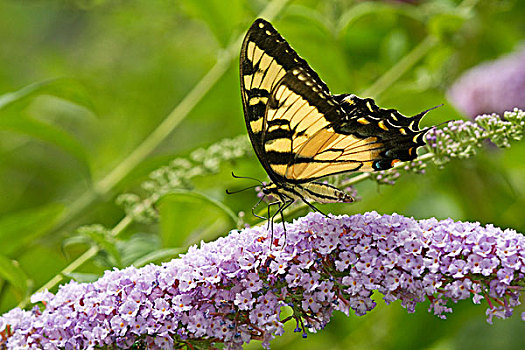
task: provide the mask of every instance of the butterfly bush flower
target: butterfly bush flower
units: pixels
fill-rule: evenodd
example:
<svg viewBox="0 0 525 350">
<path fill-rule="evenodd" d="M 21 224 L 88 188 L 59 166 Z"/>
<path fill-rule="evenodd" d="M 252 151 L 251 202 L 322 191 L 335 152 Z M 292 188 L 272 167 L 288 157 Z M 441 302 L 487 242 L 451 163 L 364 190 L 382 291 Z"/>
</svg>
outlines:
<svg viewBox="0 0 525 350">
<path fill-rule="evenodd" d="M 457 80 L 447 93 L 449 99 L 459 110 L 472 117 L 480 114 L 491 113 L 502 113 L 507 110 L 511 110 L 515 107 L 525 109 L 525 46 L 518 51 L 493 61 L 481 64 L 471 69 L 465 73 Z"/>
<path fill-rule="evenodd" d="M 31 302 L 41 304 L 27 311 L 16 308 L 0 317 L 0 349 L 61 349 L 126 348 L 141 345 L 153 350 L 186 346 L 195 349 L 207 349 L 224 344 L 226 349 L 241 349 L 242 345 L 253 340 L 261 340 L 264 347 L 269 348 L 270 341 L 284 332 L 283 324 L 288 321 L 296 323 L 296 331 L 303 335 L 323 329 L 335 311 L 364 315 L 375 307 L 374 291 L 379 291 L 388 304 L 398 300 L 410 312 L 414 312 L 418 303 L 430 300 L 429 311 L 444 319 L 458 300 L 470 299 L 477 304 L 487 302 L 487 321 L 511 316 L 513 308 L 518 305 L 525 274 L 525 237 L 515 231 L 477 223 L 430 219 L 420 221 L 395 214 L 387 216 L 372 212 L 361 215 L 326 217 L 318 213 L 311 213 L 288 225 L 285 239 L 281 225 L 276 225 L 272 243 L 266 227 L 257 227 L 231 232 L 228 236 L 190 248 L 187 253 L 163 265 L 108 271 L 95 283 L 71 282 L 61 287 L 56 294 L 45 292 L 34 294 Z M 281 319 L 282 308 L 291 309 L 291 316 Z"/>
<path fill-rule="evenodd" d="M 525 112 L 515 108 L 513 111 L 508 111 L 504 113 L 502 118 L 496 114 L 486 115 L 479 115 L 472 121 L 465 121 L 459 120 L 451 121 L 444 127 L 440 129 L 433 128 L 426 134 L 427 150 L 434 155 L 433 159 L 436 164 L 442 165 L 454 158 L 464 159 L 473 156 L 482 145 L 483 141 L 490 140 L 498 147 L 509 147 L 511 141 L 518 141 L 522 139 L 525 131 Z"/>
</svg>

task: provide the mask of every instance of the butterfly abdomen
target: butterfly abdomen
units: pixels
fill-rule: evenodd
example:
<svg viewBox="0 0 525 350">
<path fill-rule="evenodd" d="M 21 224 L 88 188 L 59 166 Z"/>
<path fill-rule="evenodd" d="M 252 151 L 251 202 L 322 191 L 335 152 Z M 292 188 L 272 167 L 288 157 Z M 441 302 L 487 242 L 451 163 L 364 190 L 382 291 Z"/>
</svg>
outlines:
<svg viewBox="0 0 525 350">
<path fill-rule="evenodd" d="M 308 198 L 313 200 L 319 203 L 323 203 L 352 202 L 353 198 L 349 195 L 335 187 L 328 184 L 316 182 L 311 182 L 309 183 L 305 183 L 297 186 Z"/>
<path fill-rule="evenodd" d="M 281 195 L 294 200 L 307 200 L 319 203 L 329 203 L 352 202 L 353 198 L 349 195 L 341 190 L 335 187 L 325 183 L 315 182 L 308 182 L 310 183 L 296 184 L 283 183 L 279 185 L 275 184 L 271 184 L 266 187 L 266 191 L 272 194 Z"/>
</svg>

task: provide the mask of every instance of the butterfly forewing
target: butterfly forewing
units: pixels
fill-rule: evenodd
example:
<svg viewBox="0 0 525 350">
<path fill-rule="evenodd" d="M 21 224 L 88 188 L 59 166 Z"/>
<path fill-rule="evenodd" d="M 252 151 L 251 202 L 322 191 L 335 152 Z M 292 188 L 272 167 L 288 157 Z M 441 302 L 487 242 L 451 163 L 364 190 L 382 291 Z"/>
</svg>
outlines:
<svg viewBox="0 0 525 350">
<path fill-rule="evenodd" d="M 265 158 L 262 139 L 263 133 L 269 126 L 265 118 L 268 101 L 271 93 L 287 72 L 294 68 L 299 67 L 316 79 L 320 90 L 327 91 L 328 89 L 318 76 L 308 65 L 305 60 L 300 57 L 274 28 L 270 23 L 262 19 L 257 19 L 247 32 L 241 49 L 240 64 L 240 70 L 241 92 L 246 123 L 253 146 L 260 161 L 271 176 L 271 170 Z"/>
<path fill-rule="evenodd" d="M 301 68 L 292 68 L 279 82 L 272 90 L 267 107 L 265 118 L 267 125 L 262 138 L 263 147 L 269 166 L 278 179 L 293 182 L 297 179 L 291 175 L 290 169 L 297 165 L 314 162 L 315 154 L 297 153 L 316 133 L 327 128 L 334 122 L 344 117 L 344 111 L 328 92 L 324 91 L 318 81 L 305 70 Z"/>
</svg>

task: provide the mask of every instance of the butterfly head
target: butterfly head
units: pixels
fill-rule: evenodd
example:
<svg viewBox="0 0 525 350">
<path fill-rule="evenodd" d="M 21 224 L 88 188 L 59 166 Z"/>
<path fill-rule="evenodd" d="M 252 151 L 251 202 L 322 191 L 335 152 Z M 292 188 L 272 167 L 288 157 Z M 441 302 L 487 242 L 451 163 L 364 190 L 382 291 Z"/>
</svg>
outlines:
<svg viewBox="0 0 525 350">
<path fill-rule="evenodd" d="M 259 188 L 259 196 L 263 198 L 265 198 L 270 201 L 279 200 L 280 196 L 278 195 L 280 194 L 282 190 L 274 183 L 270 182 L 271 183 L 262 182 L 261 186 Z"/>
<path fill-rule="evenodd" d="M 278 190 L 278 186 L 273 183 L 269 183 L 263 182 L 261 188 L 261 192 L 265 195 L 269 195 L 276 194 Z"/>
</svg>

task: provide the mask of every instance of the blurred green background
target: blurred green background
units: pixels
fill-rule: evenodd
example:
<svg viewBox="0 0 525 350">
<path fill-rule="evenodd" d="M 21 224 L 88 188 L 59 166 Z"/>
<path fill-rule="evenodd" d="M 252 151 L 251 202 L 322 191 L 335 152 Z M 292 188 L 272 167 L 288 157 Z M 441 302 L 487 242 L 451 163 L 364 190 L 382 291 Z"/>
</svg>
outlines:
<svg viewBox="0 0 525 350">
<path fill-rule="evenodd" d="M 238 78 L 239 38 L 263 10 L 281 33 L 310 64 L 335 93 L 355 93 L 363 97 L 373 97 L 380 106 L 395 108 L 407 116 L 442 103 L 446 104 L 425 117 L 424 126 L 462 117 L 446 99 L 445 91 L 464 70 L 515 49 L 525 37 L 525 2 L 518 0 L 363 1 L 165 0 L 55 0 L 4 0 L 0 2 L 0 243 L 0 313 L 11 309 L 91 247 L 104 248 L 69 276 L 84 281 L 92 280 L 109 268 L 171 259 L 196 239 L 212 240 L 236 227 L 223 208 L 249 213 L 257 197 L 250 191 L 227 197 L 224 190 L 252 184 L 246 180 L 233 180 L 230 174 L 267 178 L 253 153 L 231 162 L 222 162 L 219 173 L 197 177 L 186 187 L 204 195 L 175 194 L 162 197 L 155 207 L 161 217 L 157 223 L 127 221 L 119 237 L 108 237 L 103 230 L 91 229 L 79 234 L 75 230 L 83 224 L 100 224 L 112 230 L 126 215 L 114 199 L 125 191 L 144 196 L 141 186 L 150 172 L 192 152 L 231 137 L 245 134 Z M 434 217 L 478 221 L 525 232 L 525 142 L 502 151 L 489 145 L 473 159 L 452 162 L 443 169 L 428 167 L 425 175 L 404 175 L 395 186 L 378 185 L 370 180 L 356 186 L 363 200 L 355 204 L 323 206 L 325 212 L 354 214 L 372 210 L 422 218 Z M 515 349 L 523 347 L 521 307 L 512 318 L 489 326 L 485 321 L 485 306 L 475 306 L 469 301 L 461 302 L 446 322 L 426 312 L 427 305 L 419 305 L 415 314 L 407 314 L 398 303 L 385 307 L 377 295 L 379 306 L 364 317 L 336 315 L 326 329 L 303 340 L 289 324 L 288 332 L 271 344 L 273 349 Z M 418 56 L 400 76 L 377 82 L 389 71 L 400 72 L 399 63 L 414 56 L 414 48 Z M 250 224 L 257 223 L 249 214 L 245 219 Z M 150 135 L 160 125 L 156 138 Z M 260 344 L 250 344 L 249 348 L 260 348 Z"/>
</svg>

